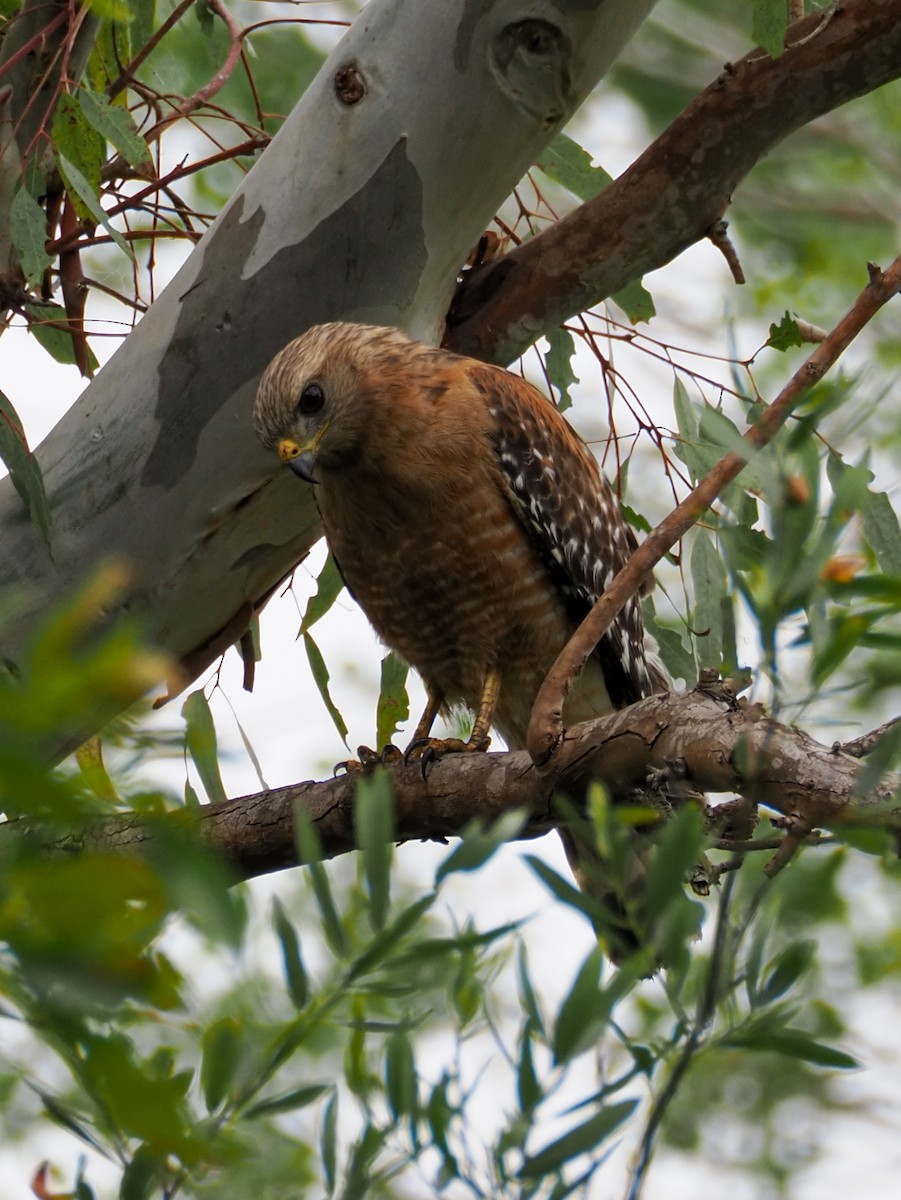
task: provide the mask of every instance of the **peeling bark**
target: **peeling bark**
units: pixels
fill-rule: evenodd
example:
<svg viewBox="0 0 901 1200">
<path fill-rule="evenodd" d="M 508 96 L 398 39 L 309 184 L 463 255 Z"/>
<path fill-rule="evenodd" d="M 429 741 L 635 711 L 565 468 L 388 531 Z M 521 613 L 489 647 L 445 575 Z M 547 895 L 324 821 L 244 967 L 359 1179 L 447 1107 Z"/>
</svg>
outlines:
<svg viewBox="0 0 901 1200">
<path fill-rule="evenodd" d="M 398 840 L 437 840 L 460 835 L 474 818 L 490 823 L 511 809 L 521 809 L 528 818 L 520 837 L 538 837 L 556 826 L 555 796 L 562 793 L 577 803 L 583 800 L 590 781 L 601 778 L 617 796 L 676 779 L 703 793 L 735 793 L 782 816 L 790 826 L 838 828 L 851 823 L 901 833 L 901 777 L 887 774 L 862 796 L 854 791 L 864 768 L 860 760 L 768 718 L 759 706 L 741 704 L 720 684 L 687 692 L 657 695 L 610 716 L 569 729 L 548 771 L 536 770 L 526 752 L 450 755 L 436 763 L 424 780 L 418 763 L 386 767 L 395 800 L 395 826 Z M 294 826 L 294 811 L 305 811 L 318 832 L 324 859 L 355 850 L 353 775 L 322 782 L 309 781 L 191 810 L 180 810 L 162 819 L 167 824 L 193 826 L 239 881 L 300 864 Z M 138 854 L 154 836 L 154 823 L 129 815 L 103 821 L 82 834 L 52 843 L 47 848 L 69 852 L 80 848 Z M 733 830 L 734 806 L 728 803 L 709 811 L 711 838 Z M 17 835 L 16 823 L 0 827 L 0 838 Z M 47 839 L 39 830 L 28 835 Z"/>
</svg>

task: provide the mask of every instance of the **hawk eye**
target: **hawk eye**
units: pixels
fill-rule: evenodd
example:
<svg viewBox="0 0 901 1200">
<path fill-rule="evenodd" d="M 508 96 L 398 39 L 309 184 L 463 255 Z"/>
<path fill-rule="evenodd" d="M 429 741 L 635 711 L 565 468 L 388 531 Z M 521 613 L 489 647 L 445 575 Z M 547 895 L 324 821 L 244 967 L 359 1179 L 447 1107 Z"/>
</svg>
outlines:
<svg viewBox="0 0 901 1200">
<path fill-rule="evenodd" d="M 321 410 L 325 402 L 325 395 L 321 386 L 314 382 L 304 386 L 297 405 L 297 412 L 303 415 L 313 415 Z"/>
</svg>

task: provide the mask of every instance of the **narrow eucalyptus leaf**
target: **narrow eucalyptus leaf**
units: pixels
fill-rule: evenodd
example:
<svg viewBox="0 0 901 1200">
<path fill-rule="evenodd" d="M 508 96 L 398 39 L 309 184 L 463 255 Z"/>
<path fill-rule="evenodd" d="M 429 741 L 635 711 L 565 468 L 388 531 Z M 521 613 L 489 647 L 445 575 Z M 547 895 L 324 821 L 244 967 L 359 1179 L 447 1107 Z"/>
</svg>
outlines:
<svg viewBox="0 0 901 1200">
<path fill-rule="evenodd" d="M 356 788 L 354 813 L 357 842 L 361 850 L 369 900 L 370 918 L 374 931 L 382 930 L 387 918 L 390 900 L 390 884 L 394 827 L 393 799 L 388 779 L 383 770 L 379 770 L 372 776 L 360 778 Z"/>
<path fill-rule="evenodd" d="M 276 897 L 273 903 L 273 927 L 279 941 L 288 992 L 296 1008 L 300 1010 L 306 1006 L 309 996 L 309 982 L 302 960 L 299 940 L 296 929 L 288 917 L 280 901 Z"/>
<path fill-rule="evenodd" d="M 520 1172 L 523 1179 L 540 1179 L 559 1169 L 576 1156 L 594 1151 L 621 1125 L 627 1120 L 637 1105 L 637 1101 L 631 1100 L 607 1106 L 584 1122 L 527 1159 Z"/>
<path fill-rule="evenodd" d="M 186 745 L 211 802 L 225 801 L 227 797 L 219 770 L 217 738 L 212 715 L 207 699 L 202 689 L 197 689 L 188 696 L 181 708 L 181 714 L 186 724 L 185 737 Z"/>
</svg>

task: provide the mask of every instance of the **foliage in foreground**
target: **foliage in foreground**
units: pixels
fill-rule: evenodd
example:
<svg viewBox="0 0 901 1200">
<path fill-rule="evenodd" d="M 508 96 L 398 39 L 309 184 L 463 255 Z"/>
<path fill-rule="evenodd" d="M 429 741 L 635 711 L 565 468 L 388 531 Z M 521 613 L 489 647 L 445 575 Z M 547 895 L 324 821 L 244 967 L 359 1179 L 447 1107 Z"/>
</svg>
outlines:
<svg viewBox="0 0 901 1200">
<path fill-rule="evenodd" d="M 504 868 L 494 852 L 515 828 L 515 815 L 491 831 L 475 829 L 443 857 L 432 882 L 415 893 L 395 878 L 389 798 L 377 776 L 359 795 L 359 863 L 309 867 L 303 882 L 287 877 L 265 912 L 190 838 L 159 821 L 157 841 L 143 860 L 103 853 L 47 854 L 46 842 L 111 809 L 135 808 L 151 821 L 176 803 L 172 797 L 140 791 L 134 766 L 117 786 L 91 754 L 77 771 L 49 771 L 37 765 L 46 735 L 73 722 L 89 694 L 133 686 L 148 664 L 131 634 L 87 638 L 103 583 L 48 623 L 22 675 L 0 685 L 0 790 L 6 810 L 43 829 L 0 839 L 0 980 L 6 1036 L 0 1095 L 5 1128 L 32 1137 L 49 1119 L 88 1150 L 72 1188 L 80 1200 L 108 1193 L 111 1174 L 121 1197 L 322 1195 L 385 1196 L 423 1189 L 459 1194 L 565 1197 L 604 1177 L 609 1152 L 622 1140 L 640 1145 L 639 1177 L 659 1138 L 694 1151 L 727 1086 L 747 1089 L 748 1103 L 733 1104 L 735 1124 L 767 1131 L 756 1168 L 785 1182 L 777 1112 L 788 1101 L 829 1108 L 834 1102 L 829 1073 L 855 1064 L 835 1043 L 844 1033 L 839 1007 L 817 998 L 828 963 L 817 963 L 816 940 L 846 917 L 836 888 L 845 850 L 827 849 L 764 886 L 754 863 L 730 874 L 706 913 L 682 891 L 684 872 L 702 849 L 698 822 L 689 811 L 665 828 L 644 898 L 656 914 L 648 944 L 670 967 L 648 981 L 648 948 L 616 970 L 607 965 L 587 926 L 579 963 L 560 945 L 559 974 L 572 980 L 551 1003 L 529 965 L 530 919 L 492 925 L 492 882 Z M 558 907 L 585 917 L 585 901 L 543 858 L 525 858 Z M 477 917 L 453 924 L 445 913 L 456 876 L 480 871 Z M 599 791 L 591 801 L 599 838 L 613 864 L 625 832 Z M 898 972 L 898 957 L 867 955 L 859 945 L 860 985 Z M 700 947 L 690 942 L 704 916 L 708 927 Z M 307 826 L 299 835 L 307 852 L 316 834 Z"/>
</svg>

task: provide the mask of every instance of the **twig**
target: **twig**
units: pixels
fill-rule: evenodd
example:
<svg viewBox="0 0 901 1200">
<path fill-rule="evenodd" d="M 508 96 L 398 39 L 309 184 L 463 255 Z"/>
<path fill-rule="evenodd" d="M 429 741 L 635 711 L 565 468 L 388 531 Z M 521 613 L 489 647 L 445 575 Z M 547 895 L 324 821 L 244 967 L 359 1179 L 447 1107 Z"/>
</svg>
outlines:
<svg viewBox="0 0 901 1200">
<path fill-rule="evenodd" d="M 711 226 L 707 234 L 709 240 L 722 254 L 726 261 L 735 283 L 742 286 L 747 281 L 739 260 L 737 252 L 728 234 L 728 222 L 724 219 L 720 219 Z"/>
<path fill-rule="evenodd" d="M 535 765 L 542 766 L 553 755 L 563 736 L 563 704 L 577 675 L 625 603 L 635 594 L 659 561 L 696 522 L 759 449 L 767 445 L 812 387 L 818 382 L 881 307 L 901 289 L 901 256 L 884 272 L 868 263 L 869 281 L 850 309 L 801 367 L 744 437 L 747 449 L 741 453 L 730 451 L 650 534 L 611 583 L 559 655 L 546 678 L 534 703 L 526 746 Z"/>
<path fill-rule="evenodd" d="M 200 161 L 180 164 L 164 177 L 156 180 L 140 191 L 126 197 L 106 210 L 106 215 L 110 218 L 138 208 L 145 199 L 157 192 L 164 191 L 171 184 L 220 162 L 229 161 L 237 157 L 252 154 L 268 145 L 269 138 L 252 138 L 242 144 L 226 149 Z M 47 252 L 52 255 L 58 253 L 83 236 L 84 228 L 80 226 L 70 237 L 60 237 L 48 242 L 46 246 Z M 128 238 L 128 232 L 122 235 Z"/>
<path fill-rule="evenodd" d="M 18 63 L 26 58 L 54 32 L 68 20 L 70 13 L 65 9 L 63 9 L 45 25 L 41 28 L 11 56 L 0 64 L 0 76 L 10 72 Z"/>
<path fill-rule="evenodd" d="M 626 1195 L 626 1200 L 639 1200 L 650 1164 L 657 1134 L 667 1109 L 677 1093 L 682 1079 L 701 1043 L 702 1039 L 714 1016 L 725 961 L 730 907 L 737 876 L 732 874 L 727 876 L 719 897 L 714 943 L 710 958 L 703 992 L 699 1000 L 694 1021 L 677 1059 L 663 1088 L 656 1098 L 649 1113 Z"/>
<path fill-rule="evenodd" d="M 718 839 L 712 844 L 712 848 L 744 854 L 751 852 L 764 851 L 774 851 L 780 849 L 785 840 L 784 835 L 773 835 L 773 836 L 748 839 L 722 838 Z M 813 846 L 828 844 L 835 840 L 815 829 L 803 839 L 803 844 Z"/>
<path fill-rule="evenodd" d="M 189 9 L 195 4 L 196 0 L 182 0 L 169 16 L 145 43 L 131 61 L 121 70 L 120 74 L 107 88 L 107 95 L 111 99 L 131 83 L 135 72 L 156 47 L 159 43 Z"/>
<path fill-rule="evenodd" d="M 901 717 L 896 717 L 870 732 L 846 743 L 835 743 L 835 749 L 856 758 L 861 758 L 869 756 L 887 733 L 901 723 Z"/>
<path fill-rule="evenodd" d="M 767 878 L 772 878 L 782 870 L 791 860 L 802 845 L 806 844 L 814 831 L 809 821 L 798 816 L 794 819 L 789 819 L 787 831 L 783 840 L 772 857 L 765 865 L 763 869 Z"/>
<path fill-rule="evenodd" d="M 225 61 L 212 78 L 192 96 L 183 100 L 159 123 L 148 132 L 145 140 L 150 141 L 159 137 L 164 129 L 176 121 L 188 116 L 206 104 L 226 83 L 240 60 L 243 46 L 241 26 L 220 0 L 208 0 L 209 7 L 223 22 L 228 30 L 230 42 Z"/>
</svg>

